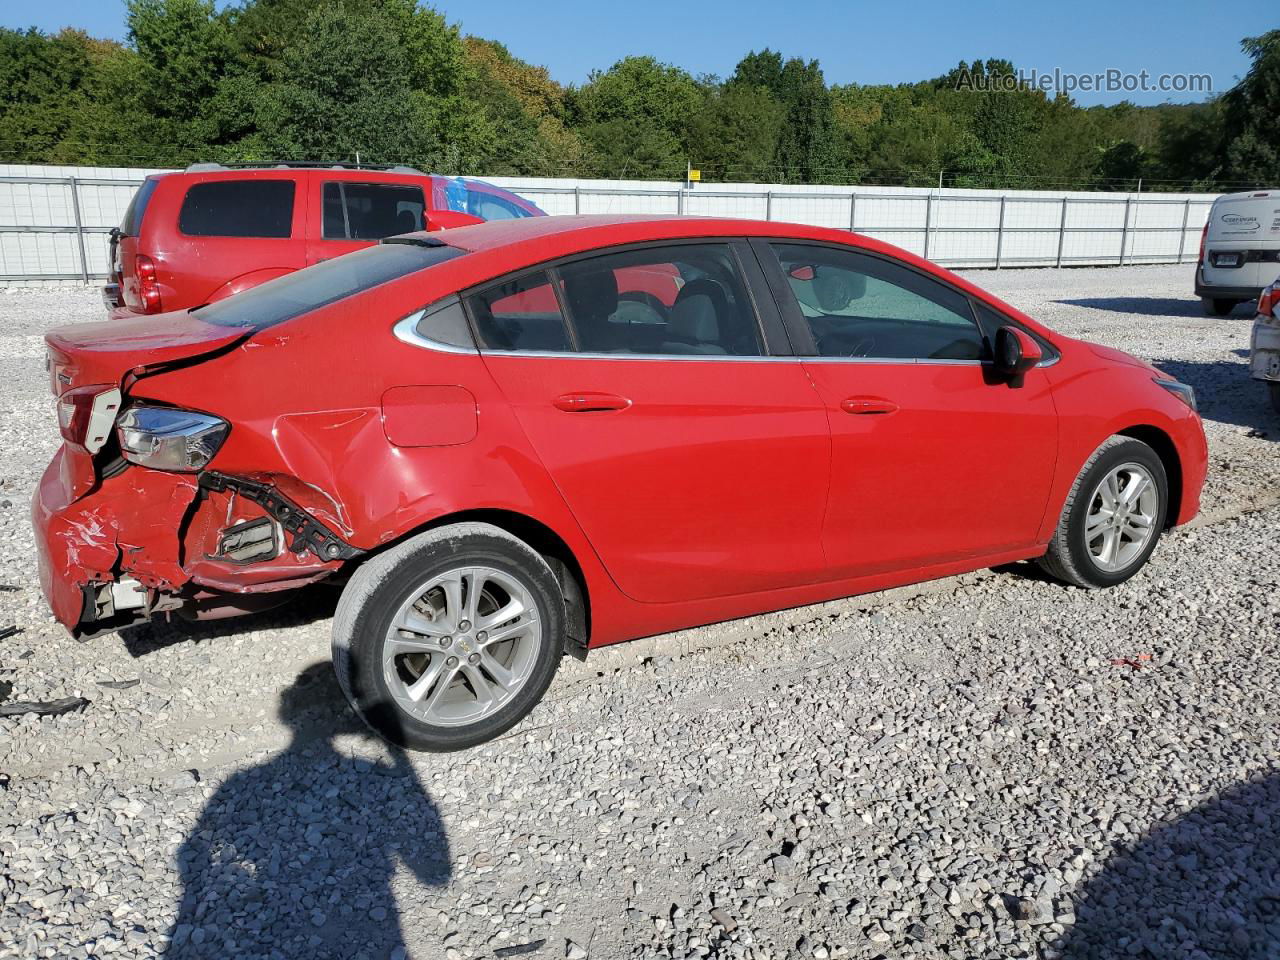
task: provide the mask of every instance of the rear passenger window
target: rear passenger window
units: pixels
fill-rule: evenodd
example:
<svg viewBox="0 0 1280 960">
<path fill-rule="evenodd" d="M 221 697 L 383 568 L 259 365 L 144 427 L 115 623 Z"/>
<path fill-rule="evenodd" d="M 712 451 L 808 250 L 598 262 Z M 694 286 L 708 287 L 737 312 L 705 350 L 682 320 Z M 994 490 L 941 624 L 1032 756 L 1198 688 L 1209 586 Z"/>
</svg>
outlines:
<svg viewBox="0 0 1280 960">
<path fill-rule="evenodd" d="M 295 185 L 291 180 L 222 180 L 196 184 L 188 189 L 179 214 L 179 230 L 187 236 L 285 238 L 291 235 Z"/>
<path fill-rule="evenodd" d="M 608 254 L 568 264 L 558 269 L 566 303 L 581 352 L 660 355 L 717 356 L 760 356 L 761 344 L 755 313 L 730 248 L 723 244 L 682 244 Z"/>
<path fill-rule="evenodd" d="M 424 192 L 420 186 L 336 181 L 323 184 L 323 238 L 328 239 L 373 240 L 424 229 Z"/>
<path fill-rule="evenodd" d="M 986 342 L 976 323 L 967 298 L 958 291 L 898 264 L 851 250 L 778 243 L 772 245 L 821 356 L 846 358 L 980 360 L 988 354 Z"/>
<path fill-rule="evenodd" d="M 488 349 L 502 351 L 563 352 L 572 350 L 556 292 L 548 275 L 542 271 L 500 284 L 470 298 L 469 303 L 481 341 Z"/>
</svg>

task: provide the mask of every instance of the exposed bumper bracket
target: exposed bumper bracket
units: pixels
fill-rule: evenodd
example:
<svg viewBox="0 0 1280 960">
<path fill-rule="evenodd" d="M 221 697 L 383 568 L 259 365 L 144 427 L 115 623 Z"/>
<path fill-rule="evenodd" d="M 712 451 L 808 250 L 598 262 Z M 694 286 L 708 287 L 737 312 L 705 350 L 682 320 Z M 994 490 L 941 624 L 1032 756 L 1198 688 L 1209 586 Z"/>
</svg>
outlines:
<svg viewBox="0 0 1280 960">
<path fill-rule="evenodd" d="M 199 474 L 198 482 L 201 489 L 222 492 L 230 490 L 261 506 L 269 516 L 276 520 L 291 538 L 288 549 L 299 555 L 309 550 L 322 560 L 344 560 L 359 556 L 366 552 L 348 544 L 299 506 L 267 484 L 210 471 Z"/>
</svg>

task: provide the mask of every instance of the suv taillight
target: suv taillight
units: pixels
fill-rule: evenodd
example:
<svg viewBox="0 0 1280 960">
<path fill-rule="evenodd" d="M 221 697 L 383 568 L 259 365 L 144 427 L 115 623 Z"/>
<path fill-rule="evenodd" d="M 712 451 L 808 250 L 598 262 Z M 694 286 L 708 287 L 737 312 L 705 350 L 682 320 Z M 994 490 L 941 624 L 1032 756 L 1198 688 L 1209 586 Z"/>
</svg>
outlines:
<svg viewBox="0 0 1280 960">
<path fill-rule="evenodd" d="M 1198 257 L 1198 263 L 1203 265 L 1205 261 L 1205 251 L 1208 227 L 1208 223 L 1206 223 L 1202 231 Z"/>
<path fill-rule="evenodd" d="M 1265 317 L 1274 317 L 1276 309 L 1280 304 L 1280 280 L 1264 289 L 1260 296 L 1257 309 L 1258 314 Z"/>
<path fill-rule="evenodd" d="M 158 284 L 155 262 L 148 256 L 140 254 L 135 257 L 135 273 L 138 285 L 138 294 L 144 313 L 157 313 L 161 311 L 161 297 Z"/>
<path fill-rule="evenodd" d="M 119 389 L 109 384 L 99 384 L 79 387 L 65 391 L 57 400 L 58 417 L 61 434 L 68 443 L 82 447 L 90 453 L 96 453 L 106 442 L 116 421 L 121 403 L 121 394 Z"/>
</svg>

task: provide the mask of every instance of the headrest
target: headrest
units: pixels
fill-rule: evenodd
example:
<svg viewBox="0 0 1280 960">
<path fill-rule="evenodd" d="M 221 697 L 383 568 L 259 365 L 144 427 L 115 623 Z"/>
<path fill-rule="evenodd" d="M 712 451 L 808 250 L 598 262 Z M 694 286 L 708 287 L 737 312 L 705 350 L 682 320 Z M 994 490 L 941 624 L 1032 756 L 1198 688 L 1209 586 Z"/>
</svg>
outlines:
<svg viewBox="0 0 1280 960">
<path fill-rule="evenodd" d="M 827 312 L 834 312 L 844 309 L 852 300 L 861 298 L 865 294 L 866 286 L 866 277 L 861 274 L 854 274 L 841 270 L 819 267 L 813 282 L 813 292 L 820 308 Z"/>
<path fill-rule="evenodd" d="M 606 319 L 618 309 L 619 289 L 615 273 L 609 268 L 594 269 L 585 266 L 566 268 L 562 273 L 565 295 L 569 308 L 575 319 Z"/>
<path fill-rule="evenodd" d="M 669 329 L 672 336 L 680 340 L 695 343 L 714 343 L 719 341 L 719 328 L 716 307 L 712 296 L 706 293 L 695 293 L 690 296 L 684 296 L 683 291 L 671 310 Z"/>
</svg>

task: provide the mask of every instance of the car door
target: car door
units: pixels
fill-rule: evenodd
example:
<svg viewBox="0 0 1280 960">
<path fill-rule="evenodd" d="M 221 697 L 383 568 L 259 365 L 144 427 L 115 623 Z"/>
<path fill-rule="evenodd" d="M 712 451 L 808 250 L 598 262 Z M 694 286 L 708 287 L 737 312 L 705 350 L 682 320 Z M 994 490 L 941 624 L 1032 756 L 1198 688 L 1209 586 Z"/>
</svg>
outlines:
<svg viewBox="0 0 1280 960">
<path fill-rule="evenodd" d="M 760 273 L 746 244 L 703 241 L 620 249 L 551 265 L 493 284 L 466 299 L 486 363 L 543 463 L 619 588 L 633 599 L 649 602 L 682 601 L 755 592 L 821 580 L 826 570 L 820 544 L 829 468 L 829 433 L 823 407 L 796 358 L 769 354 L 787 342 L 769 295 L 755 296 L 744 272 Z"/>
<path fill-rule="evenodd" d="M 756 241 L 798 349 L 811 354 L 803 362 L 828 411 L 832 434 L 832 474 L 823 535 L 824 549 L 834 576 L 862 575 L 992 555 L 1033 546 L 1045 510 L 1057 452 L 1057 417 L 1045 371 L 1034 368 L 1016 383 L 997 379 L 988 360 L 994 311 L 985 330 L 978 322 L 967 294 L 895 259 L 834 245 Z"/>
<path fill-rule="evenodd" d="M 313 177 L 310 187 L 313 215 L 310 220 L 308 245 L 308 265 L 360 249 L 387 237 L 424 229 L 425 194 L 422 184 L 417 182 L 371 182 L 342 178 L 328 179 Z"/>
</svg>

